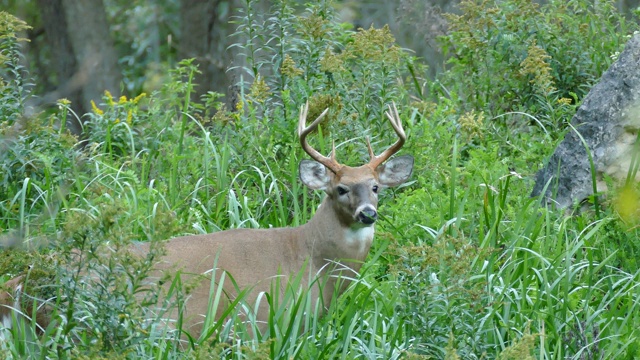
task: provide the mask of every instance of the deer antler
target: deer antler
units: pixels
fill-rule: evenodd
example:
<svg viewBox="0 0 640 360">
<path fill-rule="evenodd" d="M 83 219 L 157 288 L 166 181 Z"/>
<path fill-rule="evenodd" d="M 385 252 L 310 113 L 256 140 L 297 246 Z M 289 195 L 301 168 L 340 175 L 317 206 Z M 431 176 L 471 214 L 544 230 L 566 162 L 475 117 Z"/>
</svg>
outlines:
<svg viewBox="0 0 640 360">
<path fill-rule="evenodd" d="M 385 112 L 385 114 L 390 121 L 392 126 L 399 138 L 395 143 L 382 153 L 376 157 L 374 153 L 370 143 L 369 138 L 367 138 L 367 143 L 368 149 L 371 159 L 369 163 L 369 166 L 374 169 L 376 168 L 394 154 L 401 149 L 404 144 L 406 139 L 406 135 L 403 129 L 399 115 L 396 107 L 394 102 L 391 102 L 393 106 L 389 105 L 389 111 Z"/>
<path fill-rule="evenodd" d="M 335 160 L 335 143 L 330 157 L 325 157 L 307 143 L 306 136 L 316 128 L 328 111 L 327 107 L 310 126 L 306 127 L 306 120 L 308 109 L 308 101 L 305 105 L 301 106 L 298 128 L 298 133 L 301 146 L 309 156 L 326 167 L 334 173 L 338 173 L 342 166 Z"/>
</svg>

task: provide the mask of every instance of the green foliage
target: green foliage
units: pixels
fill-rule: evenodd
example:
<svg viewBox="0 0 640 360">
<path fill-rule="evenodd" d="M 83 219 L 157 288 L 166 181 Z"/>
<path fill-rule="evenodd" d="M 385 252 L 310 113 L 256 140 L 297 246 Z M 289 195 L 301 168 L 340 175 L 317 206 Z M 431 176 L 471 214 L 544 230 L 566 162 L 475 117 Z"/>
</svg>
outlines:
<svg viewBox="0 0 640 360">
<path fill-rule="evenodd" d="M 123 83 L 126 93 L 137 94 L 143 91 L 150 91 L 159 88 L 165 79 L 164 74 L 171 66 L 175 60 L 177 50 L 176 41 L 172 41 L 179 33 L 179 12 L 180 2 L 172 0 L 163 0 L 152 2 L 137 0 L 105 0 L 104 4 L 114 44 L 119 53 L 123 55 L 118 61 L 122 64 L 123 78 Z"/>
<path fill-rule="evenodd" d="M 422 84 L 419 61 L 399 49 L 386 27 L 354 30 L 338 22 L 329 1 L 305 6 L 279 0 L 264 15 L 256 10 L 257 1 L 247 0 L 238 19 L 237 48 L 247 59 L 237 106 L 230 113 L 213 92 L 197 102 L 192 97 L 196 68 L 189 59 L 178 64 L 158 92 L 117 100 L 107 93 L 85 116 L 86 144 L 80 148 L 64 127 L 68 116 L 73 116 L 65 99 L 49 114 L 25 115 L 25 72 L 12 72 L 18 62 L 2 64 L 4 103 L 0 104 L 0 244 L 24 246 L 22 250 L 1 250 L 0 283 L 18 274 L 30 275 L 27 309 L 44 304 L 52 310 L 54 321 L 43 329 L 26 319 L 10 330 L 0 330 L 0 358 L 117 358 L 332 359 L 373 358 L 392 359 L 635 358 L 640 347 L 637 230 L 629 217 L 638 211 L 619 199 L 603 205 L 599 214 L 570 215 L 540 206 L 538 199 L 529 198 L 532 171 L 540 166 L 586 90 L 610 62 L 609 54 L 621 46 L 627 26 L 606 2 L 593 9 L 581 1 L 536 6 L 520 0 L 481 5 L 469 1 L 446 39 L 455 57 L 440 82 Z M 326 314 L 311 305 L 309 292 L 297 278 L 281 293 L 263 297 L 273 308 L 267 329 L 260 333 L 255 319 L 239 317 L 238 308 L 252 313 L 241 294 L 225 319 L 212 318 L 224 295 L 219 284 L 212 286 L 205 335 L 180 344 L 181 332 L 162 325 L 164 311 L 180 304 L 192 284 L 182 284 L 179 272 L 164 279 L 170 290 L 144 284 L 151 262 L 163 252 L 159 245 L 146 259 L 131 253 L 130 243 L 143 240 L 162 245 L 161 240 L 182 234 L 211 232 L 230 228 L 294 226 L 308 222 L 322 197 L 304 188 L 297 179 L 298 163 L 304 156 L 295 134 L 299 109 L 308 100 L 311 120 L 329 106 L 329 117 L 313 137 L 314 146 L 328 153 L 335 139 L 341 161 L 355 166 L 367 159 L 363 136 L 374 135 L 373 148 L 383 148 L 396 139 L 383 114 L 387 103 L 396 102 L 409 140 L 402 151 L 416 157 L 413 181 L 382 196 L 375 245 L 358 278 L 341 297 L 333 299 Z M 13 35 L 0 48 L 9 59 L 21 56 Z M 448 93 L 433 91 L 443 83 Z M 621 27 L 617 36 L 611 24 Z"/>
<path fill-rule="evenodd" d="M 18 37 L 20 32 L 30 28 L 25 22 L 4 11 L 0 11 L 0 119 L 6 119 L 7 125 L 11 125 L 17 120 L 17 116 L 24 110 L 24 101 L 29 92 L 29 84 L 24 82 L 29 78 L 25 70 L 20 61 L 22 56 L 19 43 L 26 40 Z"/>
<path fill-rule="evenodd" d="M 299 106 L 306 101 L 310 102 L 309 119 L 313 121 L 326 107 L 330 109 L 326 120 L 322 126 L 325 134 L 331 133 L 337 142 L 348 141 L 349 137 L 338 137 L 343 133 L 383 133 L 381 127 L 386 126 L 384 112 L 391 100 L 401 104 L 409 93 L 407 88 L 398 86 L 398 82 L 409 76 L 407 68 L 411 58 L 397 46 L 388 27 L 352 30 L 350 25 L 338 23 L 330 1 L 322 1 L 306 7 L 297 16 L 294 2 L 284 0 L 275 2 L 269 14 L 260 14 L 254 10 L 257 0 L 247 0 L 241 15 L 235 20 L 238 24 L 237 38 L 242 39 L 236 46 L 242 49 L 247 62 L 245 83 L 240 85 L 254 111 L 258 111 L 272 117 L 270 121 L 277 127 L 279 119 L 293 119 L 298 112 Z M 392 137 L 383 136 L 382 140 L 388 140 Z"/>
<path fill-rule="evenodd" d="M 138 232 L 145 232 L 150 239 L 163 238 L 175 232 L 179 227 L 168 212 L 157 211 L 145 224 L 140 224 L 138 219 L 144 218 L 143 213 L 137 213 L 125 199 L 112 200 L 103 195 L 93 200 L 94 208 L 88 213 L 77 212 L 68 217 L 59 247 L 56 252 L 61 259 L 57 275 L 59 280 L 57 311 L 60 315 L 59 321 L 49 326 L 62 329 L 60 336 L 62 340 L 71 342 L 80 337 L 81 345 L 76 349 L 89 352 L 92 357 L 98 355 L 109 357 L 113 354 L 126 354 L 130 356 L 137 351 L 140 343 L 144 343 L 152 329 L 149 325 L 150 319 L 158 320 L 154 306 L 159 290 L 153 287 L 147 289 L 145 280 L 154 260 L 162 251 L 153 247 L 147 258 L 141 258 L 132 253 L 129 247 L 133 240 L 145 239 Z"/>
<path fill-rule="evenodd" d="M 38 213 L 45 211 L 55 215 L 58 205 L 56 196 L 47 190 L 67 185 L 73 174 L 71 170 L 83 161 L 83 156 L 74 147 L 78 140 L 65 131 L 68 102 L 63 100 L 59 101 L 60 114 L 30 118 L 24 116 L 25 103 L 31 95 L 28 74 L 20 62 L 21 56 L 19 42 L 25 40 L 18 38 L 18 32 L 29 28 L 24 22 L 4 12 L 0 12 L 0 115 L 0 216 L 4 220 L 0 225 L 0 231 L 16 230 L 21 236 L 29 233 L 28 223 L 33 218 L 38 226 L 45 225 Z"/>
<path fill-rule="evenodd" d="M 35 214 L 46 209 L 52 213 L 57 211 L 58 201 L 57 194 L 50 192 L 55 188 L 63 188 L 68 185 L 74 175 L 74 169 L 82 165 L 83 155 L 74 148 L 78 139 L 55 128 L 56 115 L 49 119 L 33 118 L 20 120 L 12 126 L 7 126 L 9 121 L 0 123 L 0 146 L 4 151 L 0 151 L 0 213 L 7 222 L 0 228 L 27 231 L 24 227 L 29 218 L 37 218 Z"/>
<path fill-rule="evenodd" d="M 626 20 L 616 9 L 613 1 L 601 1 L 594 3 L 583 1 L 549 1 L 543 5 L 527 0 L 516 0 L 493 2 L 482 0 L 467 0 L 460 3 L 462 14 L 448 16 L 450 32 L 440 40 L 451 57 L 449 62 L 450 70 L 444 74 L 443 83 L 460 97 L 466 108 L 482 110 L 494 115 L 507 111 L 525 111 L 535 116 L 546 112 L 547 108 L 557 108 L 568 102 L 580 101 L 604 71 L 608 68 L 628 39 L 627 35 L 638 29 L 637 19 Z M 549 119 L 548 125 L 555 129 L 562 129 L 564 119 Z"/>
<path fill-rule="evenodd" d="M 418 337 L 421 352 L 430 355 L 434 358 L 445 358 L 443 351 L 447 344 L 454 345 L 456 352 L 464 358 L 471 358 L 473 354 L 481 354 L 490 349 L 484 341 L 487 335 L 486 330 L 475 326 L 489 301 L 486 292 L 486 278 L 475 276 L 473 264 L 477 261 L 486 261 L 490 253 L 488 249 L 480 249 L 463 239 L 457 239 L 446 236 L 435 239 L 434 246 L 423 243 L 407 245 L 397 245 L 389 252 L 394 261 L 389 264 L 389 271 L 396 276 L 400 282 L 406 284 L 402 291 L 405 298 L 399 311 L 404 314 L 411 329 Z"/>
</svg>

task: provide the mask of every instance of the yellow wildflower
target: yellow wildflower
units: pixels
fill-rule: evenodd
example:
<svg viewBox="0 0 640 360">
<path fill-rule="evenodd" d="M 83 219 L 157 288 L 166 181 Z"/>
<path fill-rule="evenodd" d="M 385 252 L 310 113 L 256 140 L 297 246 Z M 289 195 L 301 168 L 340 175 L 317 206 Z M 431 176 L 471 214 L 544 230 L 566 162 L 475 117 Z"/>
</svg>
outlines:
<svg viewBox="0 0 640 360">
<path fill-rule="evenodd" d="M 5 39 L 13 39 L 19 42 L 26 41 L 31 41 L 28 39 L 19 37 L 17 34 L 22 32 L 24 30 L 32 29 L 32 27 L 27 25 L 27 23 L 23 21 L 4 11 L 0 11 L 0 31 L 1 33 L 0 38 Z M 0 53 L 0 61 L 6 61 L 6 56 L 2 56 Z"/>
<path fill-rule="evenodd" d="M 239 122 L 241 119 L 241 117 L 244 113 L 244 105 L 242 100 L 238 100 L 235 105 L 235 109 L 236 111 L 231 113 L 232 117 L 233 117 L 235 122 Z"/>
<path fill-rule="evenodd" d="M 108 106 L 112 106 L 116 103 L 114 103 L 112 94 L 107 90 L 105 90 L 104 95 L 105 93 L 106 102 Z"/>
<path fill-rule="evenodd" d="M 249 96 L 254 100 L 259 103 L 263 103 L 267 99 L 270 94 L 270 88 L 259 74 L 254 81 L 250 88 L 250 92 Z"/>
<path fill-rule="evenodd" d="M 98 108 L 94 101 L 92 99 L 91 101 L 91 106 L 94 113 L 98 115 L 103 115 L 104 113 L 104 111 Z"/>
<path fill-rule="evenodd" d="M 127 115 L 126 120 L 127 124 L 131 125 L 132 123 L 132 111 L 130 108 L 127 113 Z"/>
<path fill-rule="evenodd" d="M 286 54 L 283 60 L 283 62 L 280 70 L 282 74 L 292 78 L 299 75 L 303 74 L 303 70 L 299 69 L 296 65 L 295 62 L 290 55 Z"/>
<path fill-rule="evenodd" d="M 332 73 L 337 73 L 345 70 L 344 63 L 344 59 L 349 57 L 348 54 L 341 56 L 333 53 L 330 48 L 327 48 L 323 57 L 320 61 L 320 70 Z"/>
<path fill-rule="evenodd" d="M 482 133 L 484 117 L 484 113 L 482 112 L 477 113 L 473 110 L 465 113 L 459 117 L 458 122 L 461 132 L 469 139 L 476 137 L 482 137 Z"/>
<path fill-rule="evenodd" d="M 323 38 L 326 34 L 328 30 L 327 28 L 328 20 L 321 16 L 317 14 L 313 14 L 308 17 L 299 17 L 300 22 L 301 26 L 298 30 L 301 34 L 305 35 L 309 38 L 314 39 L 319 39 Z"/>
<path fill-rule="evenodd" d="M 120 119 L 119 118 L 115 118 L 117 119 L 114 121 L 114 124 L 119 124 L 120 123 Z"/>
<path fill-rule="evenodd" d="M 119 99 L 119 100 L 118 104 L 123 105 L 121 104 L 125 104 L 127 103 L 127 99 L 125 95 L 122 95 Z"/>
<path fill-rule="evenodd" d="M 535 89 L 544 94 L 550 93 L 556 90 L 554 86 L 554 80 L 552 74 L 552 69 L 549 63 L 551 59 L 551 57 L 544 49 L 537 45 L 535 39 L 529 45 L 527 58 L 521 62 L 520 75 L 531 77 L 530 83 L 534 86 Z"/>
<path fill-rule="evenodd" d="M 353 42 L 349 44 L 342 56 L 354 56 L 362 58 L 386 61 L 390 63 L 397 63 L 400 59 L 402 55 L 402 51 L 399 47 L 395 45 L 395 38 L 391 32 L 388 24 L 378 30 L 372 26 L 367 30 L 361 28 L 353 36 Z"/>
<path fill-rule="evenodd" d="M 146 92 L 145 94 L 144 92 L 140 94 L 131 100 L 131 101 L 133 104 L 137 104 L 142 98 L 146 97 Z"/>
<path fill-rule="evenodd" d="M 226 109 L 226 105 L 223 104 L 220 109 L 218 109 L 211 119 L 212 121 L 217 123 L 226 124 L 232 122 L 233 122 L 234 118 L 233 119 L 233 114 Z"/>
</svg>

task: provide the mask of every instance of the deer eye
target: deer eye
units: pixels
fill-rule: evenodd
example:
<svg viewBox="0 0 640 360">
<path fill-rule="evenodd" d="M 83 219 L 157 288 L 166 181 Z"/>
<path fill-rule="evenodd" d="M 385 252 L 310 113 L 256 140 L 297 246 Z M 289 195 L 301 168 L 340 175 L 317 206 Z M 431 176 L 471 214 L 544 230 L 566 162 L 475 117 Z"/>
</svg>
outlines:
<svg viewBox="0 0 640 360">
<path fill-rule="evenodd" d="M 372 190 L 374 193 L 378 193 L 379 189 L 378 185 L 374 185 L 372 188 Z"/>
<path fill-rule="evenodd" d="M 339 186 L 338 188 L 337 186 L 337 191 L 340 196 L 344 195 L 349 192 L 349 189 L 345 187 Z"/>
</svg>

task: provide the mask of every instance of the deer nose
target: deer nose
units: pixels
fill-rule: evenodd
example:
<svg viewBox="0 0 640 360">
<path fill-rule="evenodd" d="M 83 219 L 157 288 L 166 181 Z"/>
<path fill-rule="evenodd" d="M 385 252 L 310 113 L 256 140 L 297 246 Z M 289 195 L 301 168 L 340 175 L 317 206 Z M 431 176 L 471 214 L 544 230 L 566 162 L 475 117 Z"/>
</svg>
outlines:
<svg viewBox="0 0 640 360">
<path fill-rule="evenodd" d="M 374 223 L 377 219 L 377 212 L 373 209 L 363 209 L 358 215 L 358 220 L 363 223 L 369 225 Z"/>
</svg>

